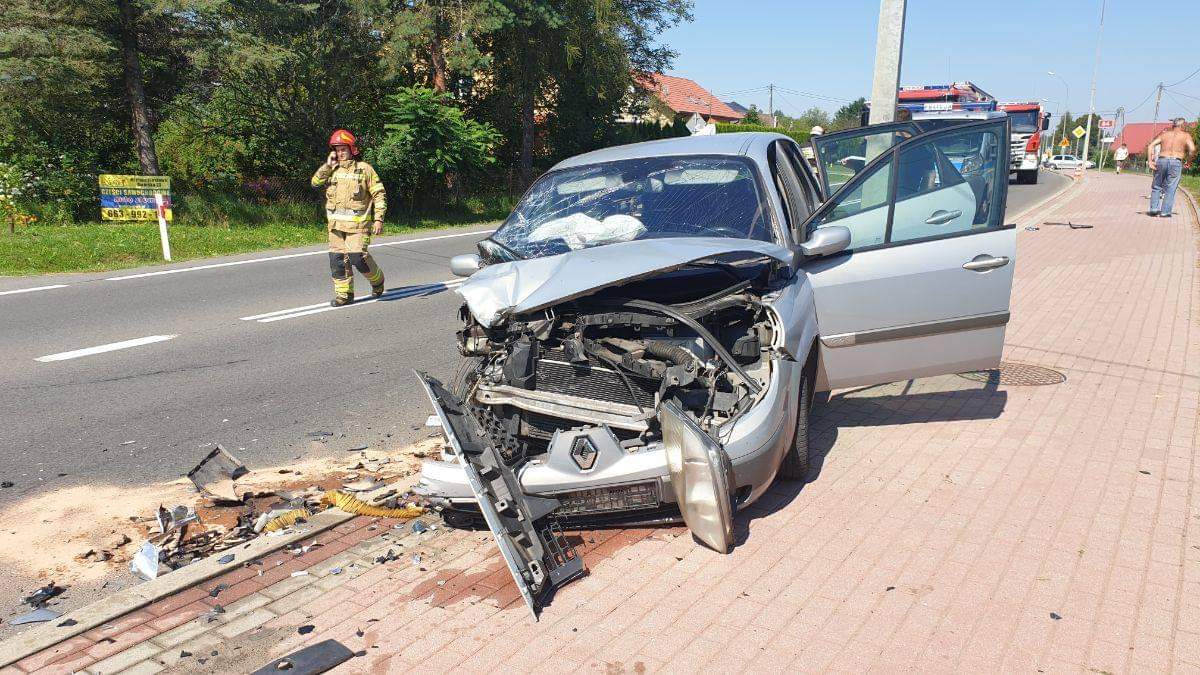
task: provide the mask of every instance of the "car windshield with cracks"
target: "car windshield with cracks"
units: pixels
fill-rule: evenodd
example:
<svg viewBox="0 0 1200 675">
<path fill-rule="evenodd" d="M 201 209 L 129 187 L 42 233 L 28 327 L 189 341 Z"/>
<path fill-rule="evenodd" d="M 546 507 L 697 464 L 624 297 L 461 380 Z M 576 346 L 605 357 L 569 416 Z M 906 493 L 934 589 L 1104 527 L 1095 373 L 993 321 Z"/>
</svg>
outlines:
<svg viewBox="0 0 1200 675">
<path fill-rule="evenodd" d="M 549 173 L 534 184 L 511 215 L 485 246 L 490 257 L 501 260 L 536 258 L 618 242 L 657 238 L 701 236 L 772 240 L 764 198 L 754 174 L 753 164 L 744 158 L 723 156 L 687 156 L 630 159 L 564 169 Z"/>
</svg>

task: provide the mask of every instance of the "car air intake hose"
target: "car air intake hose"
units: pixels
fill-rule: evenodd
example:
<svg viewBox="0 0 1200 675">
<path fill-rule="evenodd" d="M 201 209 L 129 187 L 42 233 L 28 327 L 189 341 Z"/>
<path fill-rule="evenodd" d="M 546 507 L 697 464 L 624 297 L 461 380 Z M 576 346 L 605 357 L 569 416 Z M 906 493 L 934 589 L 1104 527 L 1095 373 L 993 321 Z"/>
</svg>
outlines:
<svg viewBox="0 0 1200 675">
<path fill-rule="evenodd" d="M 686 366 L 690 364 L 694 364 L 697 359 L 691 352 L 681 346 L 661 342 L 645 341 L 645 353 L 652 356 L 669 361 L 677 365 Z"/>
</svg>

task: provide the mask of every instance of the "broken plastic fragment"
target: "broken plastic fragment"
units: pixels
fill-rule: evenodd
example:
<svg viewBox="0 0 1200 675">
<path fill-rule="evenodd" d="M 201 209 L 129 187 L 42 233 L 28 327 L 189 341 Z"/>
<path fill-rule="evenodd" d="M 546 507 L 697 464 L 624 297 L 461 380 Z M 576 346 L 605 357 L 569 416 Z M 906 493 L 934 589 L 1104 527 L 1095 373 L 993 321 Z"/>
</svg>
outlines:
<svg viewBox="0 0 1200 675">
<path fill-rule="evenodd" d="M 301 635 L 306 635 L 310 633 L 315 629 L 314 625 L 309 624 L 307 625 L 303 625 L 298 628 L 298 633 Z"/>
<path fill-rule="evenodd" d="M 10 621 L 10 625 L 19 625 L 31 623 L 37 623 L 49 621 L 60 617 L 62 613 L 43 607 L 42 607 L 14 618 Z"/>
<path fill-rule="evenodd" d="M 341 574 L 343 572 L 343 568 L 339 567 L 335 567 L 329 570 L 330 574 L 335 575 Z"/>
<path fill-rule="evenodd" d="M 129 568 L 131 572 L 143 579 L 148 581 L 154 579 L 158 576 L 160 568 L 160 549 L 152 543 L 147 540 L 141 547 L 130 562 Z"/>
<path fill-rule="evenodd" d="M 65 592 L 66 588 L 56 585 L 53 581 L 48 584 L 40 588 L 29 596 L 24 599 L 24 603 L 36 608 L 44 605 L 51 599 Z"/>
<path fill-rule="evenodd" d="M 235 554 L 227 554 L 220 557 L 217 562 L 220 564 L 226 564 L 233 561 L 235 557 Z"/>
<path fill-rule="evenodd" d="M 429 529 L 427 525 L 422 521 L 418 520 L 413 522 L 412 531 L 419 534 L 424 532 Z"/>
<path fill-rule="evenodd" d="M 306 570 L 298 570 L 300 571 L 295 571 L 291 573 L 290 577 L 295 577 L 308 576 L 309 572 Z"/>
<path fill-rule="evenodd" d="M 235 481 L 250 472 L 241 462 L 218 445 L 186 475 L 201 493 L 218 501 L 235 502 L 242 501 L 237 494 Z"/>
</svg>

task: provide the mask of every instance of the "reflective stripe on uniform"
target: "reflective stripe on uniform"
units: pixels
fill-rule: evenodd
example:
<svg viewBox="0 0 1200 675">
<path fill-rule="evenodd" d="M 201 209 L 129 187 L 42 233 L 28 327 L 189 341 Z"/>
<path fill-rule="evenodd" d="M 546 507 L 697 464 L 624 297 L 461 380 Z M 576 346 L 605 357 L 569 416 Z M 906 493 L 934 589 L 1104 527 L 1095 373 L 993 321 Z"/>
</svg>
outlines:
<svg viewBox="0 0 1200 675">
<path fill-rule="evenodd" d="M 330 220 L 344 221 L 360 223 L 367 221 L 370 214 L 370 208 L 359 210 L 339 208 L 335 209 L 326 209 L 327 217 Z"/>
</svg>

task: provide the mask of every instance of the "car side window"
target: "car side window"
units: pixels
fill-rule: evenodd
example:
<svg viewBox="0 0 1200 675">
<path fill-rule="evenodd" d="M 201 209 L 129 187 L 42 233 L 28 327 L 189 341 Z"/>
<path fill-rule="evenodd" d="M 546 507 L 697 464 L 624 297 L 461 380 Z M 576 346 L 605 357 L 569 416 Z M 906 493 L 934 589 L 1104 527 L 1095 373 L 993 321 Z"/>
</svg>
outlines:
<svg viewBox="0 0 1200 675">
<path fill-rule="evenodd" d="M 885 240 L 890 208 L 889 198 L 893 159 L 891 155 L 879 164 L 855 187 L 848 192 L 839 196 L 837 204 L 814 224 L 815 229 L 835 225 L 845 226 L 851 231 L 851 242 L 848 248 L 855 249 L 882 244 Z"/>
<path fill-rule="evenodd" d="M 993 127 L 973 129 L 942 135 L 928 141 L 902 148 L 899 153 L 896 181 L 896 195 L 889 243 L 895 243 L 996 226 L 1000 210 L 994 206 L 998 192 L 996 181 L 1000 170 L 1007 178 L 1007 166 L 1001 153 L 1002 145 L 998 128 Z"/>
<path fill-rule="evenodd" d="M 790 225 L 796 227 L 805 222 L 812 211 L 812 204 L 788 156 L 787 149 L 788 141 L 777 141 L 773 144 L 772 167 L 777 174 L 787 206 Z"/>
</svg>

